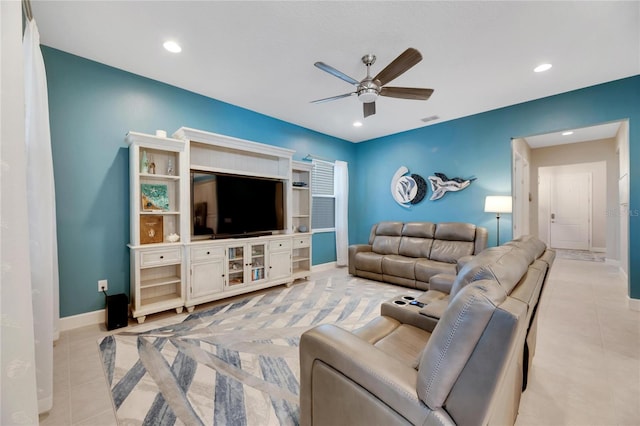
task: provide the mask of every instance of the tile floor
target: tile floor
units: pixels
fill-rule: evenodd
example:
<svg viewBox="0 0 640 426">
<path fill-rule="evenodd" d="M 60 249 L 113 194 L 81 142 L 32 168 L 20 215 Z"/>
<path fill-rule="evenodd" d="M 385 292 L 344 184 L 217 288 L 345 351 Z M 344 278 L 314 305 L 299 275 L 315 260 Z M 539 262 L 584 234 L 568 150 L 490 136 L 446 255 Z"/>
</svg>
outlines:
<svg viewBox="0 0 640 426">
<path fill-rule="evenodd" d="M 601 262 L 591 262 L 558 258 L 553 267 L 551 277 L 542 296 L 539 315 L 538 341 L 528 388 L 523 394 L 517 426 L 542 425 L 640 425 L 640 312 L 628 310 L 626 294 L 626 286 L 616 268 Z M 54 348 L 54 406 L 51 412 L 40 417 L 40 425 L 117 425 L 98 355 L 96 339 L 109 334 L 101 324 L 64 332 Z M 147 317 L 146 324 L 172 314 Z M 343 268 L 333 273 L 346 274 Z"/>
</svg>

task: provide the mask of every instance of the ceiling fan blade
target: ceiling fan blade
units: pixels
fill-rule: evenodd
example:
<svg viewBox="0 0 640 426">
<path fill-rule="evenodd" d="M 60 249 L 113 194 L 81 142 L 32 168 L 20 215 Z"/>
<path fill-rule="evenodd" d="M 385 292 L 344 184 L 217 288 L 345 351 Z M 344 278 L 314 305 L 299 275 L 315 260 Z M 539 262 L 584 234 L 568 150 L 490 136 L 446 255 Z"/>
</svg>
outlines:
<svg viewBox="0 0 640 426">
<path fill-rule="evenodd" d="M 407 99 L 422 100 L 427 100 L 431 96 L 434 91 L 433 89 L 418 88 L 396 87 L 383 87 L 380 92 L 380 96 L 392 97 L 397 98 Z"/>
<path fill-rule="evenodd" d="M 318 68 L 353 85 L 359 85 L 359 81 L 358 81 L 336 69 L 322 62 L 316 62 L 314 65 Z"/>
<path fill-rule="evenodd" d="M 363 103 L 364 118 L 366 118 L 371 115 L 374 115 L 376 112 L 375 102 L 370 102 L 372 103 Z"/>
<path fill-rule="evenodd" d="M 413 48 L 408 48 L 374 77 L 374 81 L 378 80 L 382 86 L 390 82 L 402 74 L 422 60 L 422 56 L 419 51 Z"/>
<path fill-rule="evenodd" d="M 352 96 L 356 94 L 356 92 L 351 92 L 353 93 L 348 93 L 340 95 L 330 97 L 311 101 L 311 103 L 321 103 L 335 100 L 343 98 Z"/>
</svg>

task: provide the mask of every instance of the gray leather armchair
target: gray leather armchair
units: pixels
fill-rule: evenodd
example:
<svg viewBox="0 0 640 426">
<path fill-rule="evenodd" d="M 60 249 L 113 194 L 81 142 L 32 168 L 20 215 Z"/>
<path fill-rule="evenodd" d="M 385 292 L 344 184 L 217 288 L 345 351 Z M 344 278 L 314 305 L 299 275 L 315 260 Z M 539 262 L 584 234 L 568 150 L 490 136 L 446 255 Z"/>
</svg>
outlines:
<svg viewBox="0 0 640 426">
<path fill-rule="evenodd" d="M 520 373 L 516 359 L 526 331 L 527 304 L 507 296 L 503 288 L 495 280 L 482 280 L 465 287 L 451 301 L 449 307 L 432 333 L 387 317 L 379 317 L 353 334 L 332 325 L 321 325 L 302 334 L 300 346 L 301 380 L 301 425 L 452 425 L 511 424 L 516 418 L 520 389 L 513 389 L 514 377 Z"/>
</svg>

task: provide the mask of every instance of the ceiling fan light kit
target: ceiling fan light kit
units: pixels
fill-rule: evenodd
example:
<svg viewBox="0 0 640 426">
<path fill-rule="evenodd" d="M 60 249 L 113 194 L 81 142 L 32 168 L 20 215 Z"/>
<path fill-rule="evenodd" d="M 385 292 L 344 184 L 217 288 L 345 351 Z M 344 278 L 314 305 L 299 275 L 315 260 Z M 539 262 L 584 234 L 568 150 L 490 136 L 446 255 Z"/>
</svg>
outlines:
<svg viewBox="0 0 640 426">
<path fill-rule="evenodd" d="M 353 92 L 313 101 L 311 103 L 318 103 L 335 100 L 356 95 L 363 104 L 363 112 L 365 118 L 376 113 L 375 102 L 378 96 L 384 96 L 405 99 L 428 100 L 434 89 L 398 87 L 385 87 L 385 85 L 401 75 L 422 60 L 421 54 L 415 48 L 408 48 L 374 77 L 371 77 L 370 68 L 376 61 L 376 56 L 372 54 L 364 55 L 361 59 L 367 68 L 366 77 L 360 82 L 336 69 L 322 62 L 317 62 L 313 64 L 318 68 L 357 87 Z"/>
</svg>

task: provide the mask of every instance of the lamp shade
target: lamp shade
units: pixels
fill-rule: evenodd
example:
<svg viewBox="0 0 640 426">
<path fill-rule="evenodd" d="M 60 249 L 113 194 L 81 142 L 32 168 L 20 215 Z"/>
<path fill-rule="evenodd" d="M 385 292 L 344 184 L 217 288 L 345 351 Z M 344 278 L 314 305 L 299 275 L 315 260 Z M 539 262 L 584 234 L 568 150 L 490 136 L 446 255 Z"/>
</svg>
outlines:
<svg viewBox="0 0 640 426">
<path fill-rule="evenodd" d="M 485 204 L 484 211 L 492 213 L 512 213 L 512 196 L 487 196 L 485 200 Z"/>
</svg>

